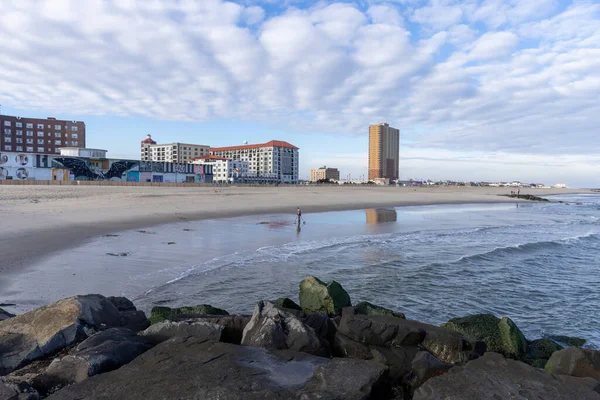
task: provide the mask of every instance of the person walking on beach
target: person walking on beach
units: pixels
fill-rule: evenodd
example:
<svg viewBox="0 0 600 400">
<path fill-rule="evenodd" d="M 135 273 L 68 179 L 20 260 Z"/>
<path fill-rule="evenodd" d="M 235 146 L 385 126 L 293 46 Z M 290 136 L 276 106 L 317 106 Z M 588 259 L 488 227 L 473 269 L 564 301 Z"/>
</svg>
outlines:
<svg viewBox="0 0 600 400">
<path fill-rule="evenodd" d="M 518 192 L 517 197 L 520 197 L 520 189 L 518 189 Z"/>
<path fill-rule="evenodd" d="M 300 208 L 298 206 L 297 211 L 297 215 L 298 223 L 299 225 L 301 220 L 302 214 L 302 212 Z"/>
</svg>

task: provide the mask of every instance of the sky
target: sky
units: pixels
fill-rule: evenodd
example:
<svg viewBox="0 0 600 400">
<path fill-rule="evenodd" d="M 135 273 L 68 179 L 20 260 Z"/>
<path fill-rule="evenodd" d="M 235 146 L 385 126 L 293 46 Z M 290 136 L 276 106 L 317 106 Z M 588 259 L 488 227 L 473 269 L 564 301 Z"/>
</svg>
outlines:
<svg viewBox="0 0 600 400">
<path fill-rule="evenodd" d="M 2 0 L 0 16 L 0 102 L 3 114 L 86 121 L 88 147 L 107 149 L 111 158 L 139 158 L 140 141 L 149 133 L 158 143 L 187 142 L 219 147 L 284 139 L 300 148 L 300 178 L 308 178 L 309 170 L 323 165 L 340 168 L 341 177 L 359 178 L 367 173 L 368 125 L 384 121 L 401 130 L 400 178 L 482 181 L 513 180 L 550 184 L 565 183 L 573 187 L 600 187 L 600 2 L 580 0 L 357 0 L 353 1 L 263 0 Z"/>
</svg>

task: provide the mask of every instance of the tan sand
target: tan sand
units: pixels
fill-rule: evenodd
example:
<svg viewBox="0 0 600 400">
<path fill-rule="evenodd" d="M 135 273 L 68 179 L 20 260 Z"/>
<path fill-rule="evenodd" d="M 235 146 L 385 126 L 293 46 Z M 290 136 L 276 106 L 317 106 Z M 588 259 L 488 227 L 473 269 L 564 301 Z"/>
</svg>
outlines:
<svg viewBox="0 0 600 400">
<path fill-rule="evenodd" d="M 326 187 L 320 186 L 265 188 L 195 188 L 80 186 L 0 186 L 0 271 L 26 266 L 38 258 L 55 251 L 76 245 L 92 237 L 128 229 L 133 229 L 171 222 L 267 213 L 295 213 L 297 205 L 306 213 L 327 211 L 415 205 L 510 202 L 520 201 L 497 195 L 510 193 L 510 188 L 446 187 L 401 188 L 393 187 Z M 522 194 L 530 193 L 538 196 L 573 193 L 590 193 L 586 190 L 558 189 L 521 190 Z"/>
</svg>

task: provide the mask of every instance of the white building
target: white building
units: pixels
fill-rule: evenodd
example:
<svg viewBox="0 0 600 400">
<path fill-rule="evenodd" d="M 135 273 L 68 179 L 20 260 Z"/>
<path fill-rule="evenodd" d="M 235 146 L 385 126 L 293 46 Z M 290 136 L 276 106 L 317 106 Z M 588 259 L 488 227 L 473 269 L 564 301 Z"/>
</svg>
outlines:
<svg viewBox="0 0 600 400">
<path fill-rule="evenodd" d="M 63 156 L 80 157 L 96 159 L 106 159 L 107 150 L 95 149 L 86 148 L 70 147 L 64 147 L 60 149 L 60 155 Z"/>
<path fill-rule="evenodd" d="M 283 141 L 272 140 L 268 143 L 216 148 L 210 148 L 211 154 L 217 156 L 237 161 L 244 161 L 248 163 L 248 177 L 271 182 L 286 183 L 291 183 L 296 184 L 298 181 L 299 159 L 299 148 L 287 142 Z"/>
<path fill-rule="evenodd" d="M 141 161 L 149 161 L 175 163 L 191 163 L 193 158 L 204 156 L 209 154 L 210 147 L 205 145 L 201 145 L 181 143 L 178 142 L 166 144 L 158 144 L 152 139 L 150 134 L 148 134 L 146 139 L 141 142 Z"/>
<path fill-rule="evenodd" d="M 213 183 L 233 183 L 244 182 L 246 177 L 248 176 L 249 167 L 249 163 L 245 161 L 233 160 L 208 154 L 207 156 L 199 157 L 193 160 L 192 159 L 192 164 L 203 165 L 213 165 Z"/>
</svg>

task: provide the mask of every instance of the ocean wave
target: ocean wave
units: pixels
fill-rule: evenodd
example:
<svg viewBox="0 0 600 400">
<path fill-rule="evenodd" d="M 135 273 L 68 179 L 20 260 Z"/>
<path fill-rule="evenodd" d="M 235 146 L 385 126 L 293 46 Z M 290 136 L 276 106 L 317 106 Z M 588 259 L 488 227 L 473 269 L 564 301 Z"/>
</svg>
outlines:
<svg viewBox="0 0 600 400">
<path fill-rule="evenodd" d="M 451 263 L 460 263 L 466 261 L 479 260 L 484 259 L 488 260 L 496 256 L 533 252 L 540 250 L 549 249 L 576 244 L 578 242 L 588 240 L 595 240 L 600 239 L 600 234 L 596 233 L 587 233 L 589 234 L 580 235 L 554 240 L 532 242 L 520 244 L 497 247 L 489 251 L 465 256 L 462 257 Z"/>
</svg>

